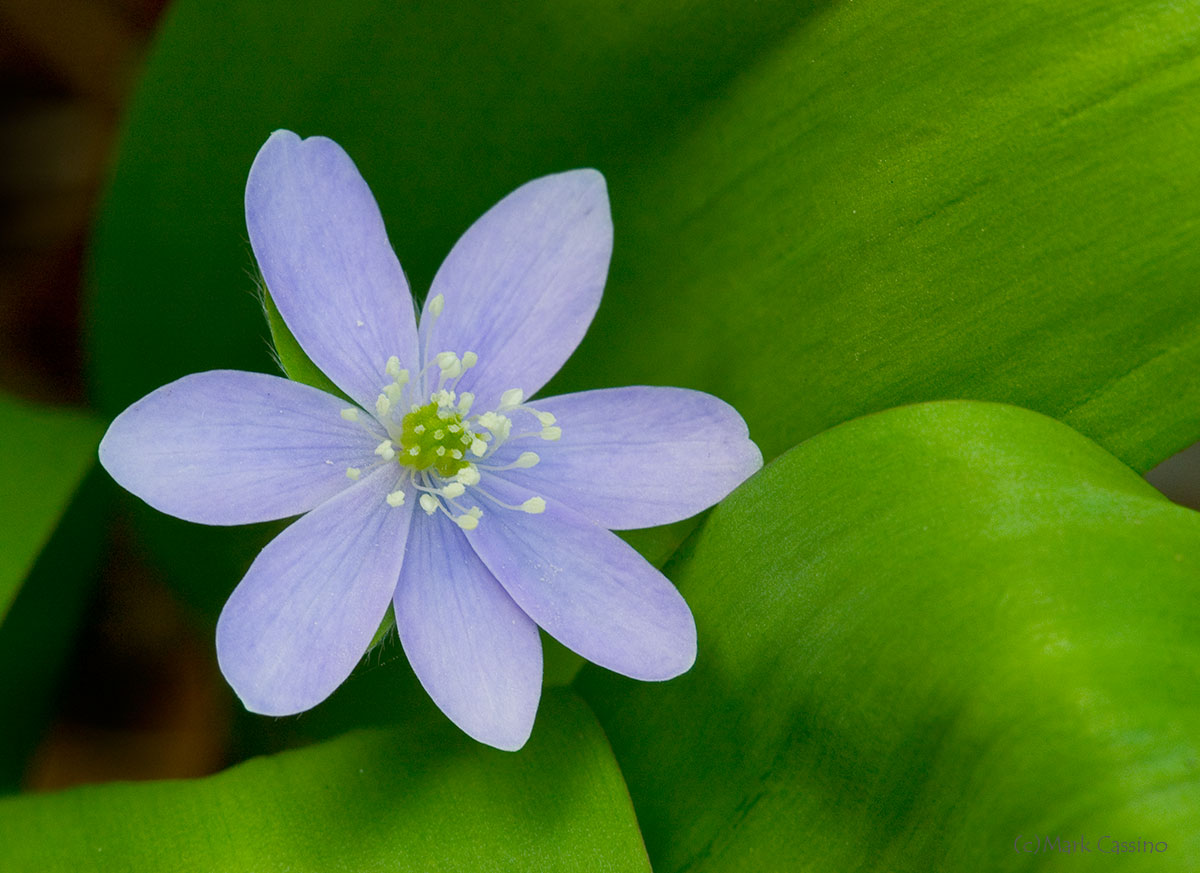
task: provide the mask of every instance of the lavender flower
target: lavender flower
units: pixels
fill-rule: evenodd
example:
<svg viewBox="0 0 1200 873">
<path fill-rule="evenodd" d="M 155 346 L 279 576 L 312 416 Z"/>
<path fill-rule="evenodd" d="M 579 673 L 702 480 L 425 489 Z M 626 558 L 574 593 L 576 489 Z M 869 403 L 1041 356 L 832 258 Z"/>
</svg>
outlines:
<svg viewBox="0 0 1200 873">
<path fill-rule="evenodd" d="M 302 516 L 263 549 L 229 599 L 216 628 L 221 670 L 249 710 L 274 716 L 301 712 L 321 702 L 349 676 L 393 601 L 400 641 L 418 678 L 442 711 L 470 736 L 501 749 L 520 749 L 530 732 L 541 689 L 542 658 L 537 626 L 598 665 L 641 680 L 666 680 L 689 669 L 696 655 L 695 627 L 689 609 L 670 582 L 609 530 L 645 527 L 683 519 L 715 503 L 762 465 L 739 414 L 715 397 L 689 390 L 648 386 L 583 392 L 529 402 L 579 344 L 599 304 L 611 254 L 612 228 L 604 178 L 594 170 L 576 170 L 531 181 L 503 199 L 465 233 L 438 270 L 417 328 L 406 279 L 389 244 L 377 205 L 353 163 L 335 142 L 278 131 L 267 140 L 251 168 L 246 191 L 247 224 L 254 253 L 281 316 L 311 359 L 354 403 L 287 379 L 237 371 L 212 371 L 181 378 L 135 403 L 113 422 L 99 449 L 102 464 L 121 485 L 164 513 L 204 524 L 231 525 Z"/>
</svg>

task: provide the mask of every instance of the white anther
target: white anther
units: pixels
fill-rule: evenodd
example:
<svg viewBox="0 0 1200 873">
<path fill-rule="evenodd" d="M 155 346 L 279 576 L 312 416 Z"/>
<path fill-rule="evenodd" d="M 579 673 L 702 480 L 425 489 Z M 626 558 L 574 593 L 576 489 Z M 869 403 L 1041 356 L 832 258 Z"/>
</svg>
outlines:
<svg viewBox="0 0 1200 873">
<path fill-rule="evenodd" d="M 346 476 L 350 479 L 354 481 L 358 480 L 361 474 L 361 469 L 353 467 L 348 467 L 346 470 Z"/>
<path fill-rule="evenodd" d="M 447 370 L 459 363 L 458 357 L 455 353 L 448 351 L 444 351 L 435 355 L 435 360 L 440 370 Z"/>
<path fill-rule="evenodd" d="M 520 509 L 525 512 L 531 514 L 539 514 L 545 511 L 546 505 L 543 498 L 536 496 L 528 499 L 520 505 Z"/>
<path fill-rule="evenodd" d="M 445 438 L 445 431 L 442 429 L 437 429 L 433 434 L 433 438 L 436 440 L 441 440 Z"/>
<path fill-rule="evenodd" d="M 452 458 L 456 460 L 461 460 L 463 456 L 462 450 L 456 449 L 452 449 L 450 453 Z"/>
<path fill-rule="evenodd" d="M 502 429 L 504 425 L 508 420 L 505 416 L 496 413 L 498 412 L 488 411 L 479 416 L 478 420 L 480 425 L 494 433 Z"/>
<path fill-rule="evenodd" d="M 425 432 L 426 428 L 424 424 L 418 424 L 413 429 L 414 434 L 421 434 Z"/>
<path fill-rule="evenodd" d="M 467 514 L 474 518 L 478 519 L 482 517 L 483 511 L 477 506 L 472 506 L 467 512 Z"/>
<path fill-rule="evenodd" d="M 374 453 L 380 456 L 383 460 L 388 461 L 392 460 L 395 456 L 394 444 L 389 440 L 385 440 L 377 446 Z"/>
<path fill-rule="evenodd" d="M 391 405 L 398 405 L 402 398 L 403 387 L 398 383 L 394 382 L 385 387 L 384 391 Z"/>
<path fill-rule="evenodd" d="M 442 495 L 452 499 L 461 496 L 465 493 L 465 488 L 463 484 L 457 481 L 451 483 L 440 490 Z"/>
<path fill-rule="evenodd" d="M 461 362 L 464 369 L 468 369 L 476 365 L 478 361 L 478 357 L 476 353 L 472 351 L 466 351 L 461 358 Z"/>
<path fill-rule="evenodd" d="M 525 396 L 523 390 L 519 388 L 513 388 L 507 390 L 502 393 L 498 409 L 503 410 L 515 407 L 521 404 Z"/>
<path fill-rule="evenodd" d="M 341 417 L 348 422 L 354 422 L 358 421 L 359 417 L 357 408 L 348 408 L 341 410 Z"/>
<path fill-rule="evenodd" d="M 469 465 L 457 473 L 455 477 L 457 481 L 465 486 L 470 487 L 476 485 L 480 480 L 480 474 L 477 468 L 473 465 Z"/>
<path fill-rule="evenodd" d="M 459 396 L 458 405 L 458 413 L 465 416 L 468 413 L 475 398 L 474 394 L 470 392 L 464 392 Z"/>
<path fill-rule="evenodd" d="M 539 454 L 529 451 L 521 453 L 512 466 L 515 468 L 530 468 L 536 465 L 540 460 Z"/>
<path fill-rule="evenodd" d="M 472 454 L 478 457 L 482 457 L 485 453 L 487 449 L 487 444 L 482 440 L 476 437 L 472 442 L 469 448 Z"/>
<path fill-rule="evenodd" d="M 443 446 L 437 446 L 435 450 L 435 454 L 439 457 L 444 457 L 446 453 L 446 448 Z"/>
<path fill-rule="evenodd" d="M 540 435 L 543 440 L 552 441 L 558 440 L 562 434 L 561 428 L 556 426 L 551 426 L 543 429 Z"/>
<path fill-rule="evenodd" d="M 388 358 L 385 367 L 385 372 L 394 379 L 398 377 L 402 370 L 398 356 L 392 356 Z"/>
<path fill-rule="evenodd" d="M 394 379 L 397 384 L 402 386 L 408 384 L 411 375 L 407 369 L 401 369 L 398 374 L 395 375 Z"/>
<path fill-rule="evenodd" d="M 478 526 L 478 518 L 469 514 L 465 514 L 454 517 L 453 519 L 458 526 L 464 530 L 468 531 L 473 530 Z"/>
<path fill-rule="evenodd" d="M 388 494 L 386 497 L 386 502 L 393 507 L 398 507 L 404 504 L 405 500 L 405 492 L 402 490 L 398 490 Z"/>
<path fill-rule="evenodd" d="M 432 316 L 436 318 L 442 313 L 444 306 L 444 298 L 442 294 L 439 294 L 429 300 L 426 308 Z"/>
<path fill-rule="evenodd" d="M 545 412 L 536 412 L 535 416 L 543 426 L 548 426 L 552 425 L 556 422 L 556 418 L 553 414 Z"/>
<path fill-rule="evenodd" d="M 439 412 L 441 407 L 453 406 L 455 399 L 455 395 L 453 391 L 443 390 L 438 391 L 431 395 L 431 400 L 439 406 Z"/>
<path fill-rule="evenodd" d="M 436 498 L 426 493 L 421 495 L 419 502 L 421 507 L 428 515 L 432 515 L 437 511 L 439 504 Z"/>
<path fill-rule="evenodd" d="M 375 406 L 380 417 L 386 417 L 392 409 L 392 402 L 386 394 L 380 394 L 377 398 Z"/>
</svg>

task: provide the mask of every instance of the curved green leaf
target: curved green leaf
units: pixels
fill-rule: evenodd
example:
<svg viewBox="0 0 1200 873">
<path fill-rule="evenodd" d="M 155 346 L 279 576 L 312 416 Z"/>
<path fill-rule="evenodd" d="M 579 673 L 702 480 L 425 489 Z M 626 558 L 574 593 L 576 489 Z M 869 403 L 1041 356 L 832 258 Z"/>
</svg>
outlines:
<svg viewBox="0 0 1200 873">
<path fill-rule="evenodd" d="M 1200 311 L 1195 304 L 1200 258 L 1200 21 L 1193 5 L 1134 0 L 1059 0 L 1038 4 L 965 0 L 800 5 L 791 2 L 655 4 L 571 2 L 434 6 L 367 0 L 342 4 L 334 17 L 323 2 L 267 0 L 227 9 L 187 0 L 174 4 L 131 115 L 117 172 L 96 234 L 93 360 L 99 399 L 112 412 L 170 378 L 214 366 L 267 367 L 243 240 L 242 187 L 254 152 L 276 126 L 333 136 L 349 150 L 376 191 L 398 253 L 420 292 L 461 230 L 506 192 L 534 176 L 588 163 L 609 178 L 617 232 L 612 277 L 597 323 L 557 388 L 648 382 L 686 385 L 718 393 L 742 409 L 768 457 L 834 423 L 902 402 L 958 396 L 1014 402 L 1067 420 L 1140 470 L 1200 436 Z"/>
<path fill-rule="evenodd" d="M 383 731 L 360 732 L 299 751 L 255 759 L 206 780 L 116 784 L 0 801 L 0 867 L 13 870 L 62 871 L 320 871 L 580 871 L 650 871 L 620 775 L 603 735 L 586 706 L 566 690 L 548 692 L 532 740 L 520 754 L 504 753 L 474 743 L 444 722 Z"/>
<path fill-rule="evenodd" d="M 0 622 L 5 617 L 22 583 L 33 567 L 36 558 L 46 544 L 84 476 L 95 462 L 101 428 L 98 422 L 79 411 L 42 408 L 0 396 L 0 431 L 4 436 L 3 450 L 0 454 Z"/>
<path fill-rule="evenodd" d="M 726 500 L 677 556 L 669 571 L 693 607 L 699 630 L 699 658 L 692 672 L 666 686 L 633 683 L 589 666 L 576 682 L 606 728 L 629 785 L 656 871 L 804 870 L 979 871 L 1059 869 L 1057 854 L 1014 852 L 1014 840 L 1046 837 L 1089 842 L 1096 861 L 1100 837 L 1168 843 L 1166 854 L 1119 860 L 1157 870 L 1192 870 L 1200 843 L 1200 598 L 1200 514 L 1171 504 L 1099 447 L 1058 422 L 1009 406 L 954 401 L 900 408 L 841 425 L 788 452 Z"/>
</svg>

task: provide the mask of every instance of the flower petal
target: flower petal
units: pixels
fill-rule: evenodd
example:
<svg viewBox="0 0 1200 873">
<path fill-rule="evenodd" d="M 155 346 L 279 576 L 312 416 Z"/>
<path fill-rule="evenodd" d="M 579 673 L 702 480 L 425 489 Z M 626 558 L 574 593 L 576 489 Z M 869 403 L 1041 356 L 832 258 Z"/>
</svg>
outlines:
<svg viewBox="0 0 1200 873">
<path fill-rule="evenodd" d="M 443 295 L 444 309 L 431 331 L 427 302 L 422 321 L 422 341 L 428 357 L 441 351 L 476 352 L 480 364 L 465 374 L 457 390 L 476 393 L 480 409 L 492 409 L 501 392 L 519 386 L 530 396 L 557 372 L 582 339 L 599 305 L 612 251 L 612 223 L 604 177 L 596 170 L 582 169 L 536 179 L 513 191 L 475 222 L 457 242 L 435 276 L 428 299 Z"/>
<path fill-rule="evenodd" d="M 226 603 L 217 625 L 217 653 L 221 670 L 249 711 L 270 715 L 286 715 L 304 711 L 322 701 L 342 683 L 361 658 L 383 618 L 399 577 L 412 510 L 412 493 L 403 507 L 391 508 L 384 497 L 397 481 L 399 471 L 388 464 L 295 522 L 265 547 Z"/>
<path fill-rule="evenodd" d="M 691 516 L 719 501 L 762 466 L 762 454 L 748 436 L 746 424 L 732 407 L 712 395 L 685 389 L 661 387 L 630 387 L 582 392 L 537 400 L 535 409 L 554 414 L 563 434 L 556 442 L 532 444 L 527 440 L 504 446 L 495 458 L 501 464 L 525 450 L 537 451 L 541 461 L 533 468 L 504 471 L 504 478 L 545 497 L 551 497 L 607 529 L 632 529 L 669 523 Z"/>
<path fill-rule="evenodd" d="M 383 385 L 389 381 L 383 370 L 390 355 L 415 372 L 418 358 L 413 308 L 407 282 L 388 240 L 377 204 L 350 157 L 334 142 L 321 136 L 302 140 L 291 131 L 275 131 L 259 152 L 251 168 L 244 197 L 250 242 L 267 286 L 282 317 L 308 356 L 333 382 L 364 407 L 371 408 Z"/>
<path fill-rule="evenodd" d="M 621 539 L 560 504 L 547 499 L 544 513 L 534 515 L 487 506 L 477 528 L 466 535 L 479 557 L 525 613 L 561 643 L 594 663 L 635 679 L 667 680 L 689 669 L 696 655 L 696 629 L 690 610 L 671 582 Z M 533 495 L 489 475 L 482 485 L 505 503 L 517 505 Z"/>
<path fill-rule="evenodd" d="M 529 737 L 540 697 L 542 674 L 541 643 L 536 625 L 513 601 L 479 559 L 459 529 L 443 517 L 414 513 L 405 562 L 393 601 L 400 640 L 416 675 L 433 700 L 456 725 L 475 739 L 503 750 L 520 749 Z"/>
<path fill-rule="evenodd" d="M 119 484 L 162 512 L 190 521 L 220 525 L 244 524 L 299 515 L 328 500 L 351 484 L 346 475 L 347 467 L 369 465 L 374 447 L 370 436 L 359 426 L 340 417 L 345 401 L 310 387 L 275 376 L 228 370 L 192 374 L 158 389 L 123 411 L 111 424 L 98 450 L 101 463 Z"/>
</svg>

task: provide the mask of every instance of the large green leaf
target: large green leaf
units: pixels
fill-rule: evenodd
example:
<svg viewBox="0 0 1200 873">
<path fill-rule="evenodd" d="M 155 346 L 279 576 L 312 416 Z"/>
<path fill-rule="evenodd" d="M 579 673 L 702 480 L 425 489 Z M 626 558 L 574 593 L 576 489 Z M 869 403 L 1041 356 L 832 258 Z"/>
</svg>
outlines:
<svg viewBox="0 0 1200 873">
<path fill-rule="evenodd" d="M 900 408 L 835 427 L 781 457 L 716 508 L 669 569 L 695 611 L 700 656 L 692 672 L 665 686 L 635 683 L 589 666 L 577 682 L 607 731 L 628 783 L 658 873 L 784 870 L 986 871 L 1059 869 L 1057 854 L 1014 852 L 1039 836 L 1087 842 L 1096 858 L 1157 870 L 1195 870 L 1200 832 L 1200 514 L 1169 503 L 1120 462 L 1064 425 L 1011 406 L 951 401 Z M 1166 842 L 1166 854 L 1103 858 L 1098 840 Z"/>
<path fill-rule="evenodd" d="M 598 166 L 609 178 L 617 231 L 612 278 L 596 326 L 557 388 L 643 382 L 680 384 L 715 391 L 742 409 L 768 457 L 834 423 L 900 402 L 957 396 L 1012 401 L 1067 420 L 1140 470 L 1200 435 L 1200 307 L 1196 307 L 1200 248 L 1200 16 L 1195 4 L 1135 0 L 875 2 L 828 5 L 720 0 L 642 4 L 573 0 L 501 6 L 485 3 L 427 4 L 369 0 L 339 4 L 261 0 L 229 8 L 185 0 L 173 5 L 134 108 L 96 239 L 93 360 L 99 399 L 112 412 L 171 377 L 214 366 L 269 367 L 242 224 L 242 185 L 255 150 L 276 126 L 334 136 L 353 154 L 379 197 L 400 257 L 421 290 L 458 234 L 499 196 L 533 176 L 582 164 Z"/>
<path fill-rule="evenodd" d="M 218 366 L 273 371 L 242 218 L 243 185 L 253 156 L 272 128 L 333 136 L 351 152 L 379 198 L 391 237 L 419 296 L 458 235 L 494 201 L 531 177 L 580 165 L 598 166 L 609 178 L 617 242 L 606 298 L 589 336 L 550 391 L 636 383 L 683 385 L 717 393 L 740 408 L 767 457 L 842 420 L 904 402 L 957 397 L 1011 401 L 1066 420 L 1142 471 L 1200 435 L 1200 307 L 1196 306 L 1200 258 L 1200 18 L 1194 5 L 1135 0 L 943 0 L 934 3 L 698 0 L 631 4 L 600 0 L 447 4 L 352 0 L 332 9 L 318 0 L 262 0 L 225 6 L 184 0 L 173 3 L 129 116 L 117 167 L 95 235 L 90 355 L 97 400 L 110 414 L 174 377 Z M 254 552 L 228 541 L 237 534 L 151 521 L 156 550 L 190 598 L 211 615 Z M 669 554 L 679 531 L 655 531 L 635 540 L 648 556 Z"/>
<path fill-rule="evenodd" d="M 37 557 L 46 544 L 84 476 L 94 463 L 101 430 L 99 423 L 79 411 L 38 407 L 0 396 L 0 431 L 4 436 L 3 450 L 0 454 L 0 622 L 4 618 Z"/>
<path fill-rule="evenodd" d="M 580 871 L 649 871 L 629 799 L 607 744 L 588 708 L 566 689 L 549 692 L 530 743 L 520 754 L 504 753 L 476 744 L 444 722 L 354 733 L 307 749 L 254 760 L 204 780 L 109 785 L 0 801 L 0 867 L 6 870 L 53 871 L 319 871 Z"/>
</svg>

